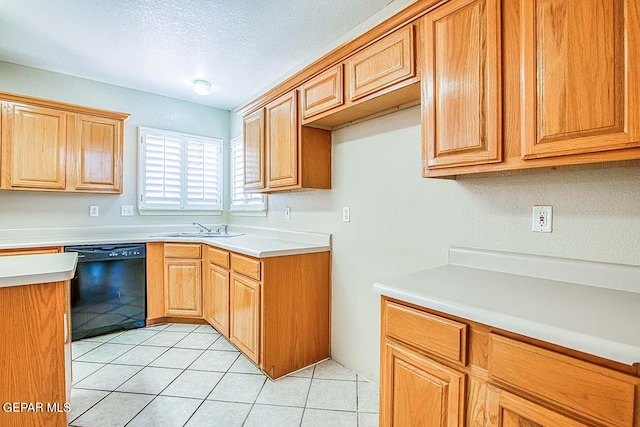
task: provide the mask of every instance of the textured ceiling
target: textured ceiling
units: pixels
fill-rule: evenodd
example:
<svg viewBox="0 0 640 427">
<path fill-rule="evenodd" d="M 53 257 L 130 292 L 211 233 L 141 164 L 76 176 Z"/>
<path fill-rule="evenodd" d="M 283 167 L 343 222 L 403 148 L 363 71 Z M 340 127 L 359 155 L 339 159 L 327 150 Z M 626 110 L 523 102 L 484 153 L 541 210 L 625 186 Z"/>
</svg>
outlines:
<svg viewBox="0 0 640 427">
<path fill-rule="evenodd" d="M 226 109 L 235 107 L 301 63 L 310 60 L 309 55 L 319 51 L 386 6 L 391 0 L 89 0 L 0 0 L 0 60 L 136 89 Z M 212 81 L 213 93 L 206 97 L 199 97 L 192 92 L 191 83 L 196 77 Z"/>
</svg>

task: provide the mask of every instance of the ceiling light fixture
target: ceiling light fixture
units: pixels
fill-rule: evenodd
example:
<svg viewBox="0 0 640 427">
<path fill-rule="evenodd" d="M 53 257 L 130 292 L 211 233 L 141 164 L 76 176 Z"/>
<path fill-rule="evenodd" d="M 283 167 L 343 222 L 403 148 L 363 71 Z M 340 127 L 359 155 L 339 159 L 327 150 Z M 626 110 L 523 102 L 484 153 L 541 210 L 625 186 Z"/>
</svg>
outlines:
<svg viewBox="0 0 640 427">
<path fill-rule="evenodd" d="M 194 80 L 193 84 L 193 88 L 196 94 L 201 95 L 209 95 L 211 92 L 211 83 L 205 80 L 197 79 L 199 80 Z"/>
</svg>

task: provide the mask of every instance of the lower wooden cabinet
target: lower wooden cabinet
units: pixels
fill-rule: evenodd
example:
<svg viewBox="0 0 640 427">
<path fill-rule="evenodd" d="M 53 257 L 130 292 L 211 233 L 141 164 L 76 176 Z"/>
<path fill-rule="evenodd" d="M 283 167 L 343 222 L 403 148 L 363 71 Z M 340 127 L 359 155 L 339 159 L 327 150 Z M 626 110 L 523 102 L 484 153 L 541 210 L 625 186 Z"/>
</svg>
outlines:
<svg viewBox="0 0 640 427">
<path fill-rule="evenodd" d="M 152 242 L 147 244 L 147 324 L 169 321 L 196 323 L 208 322 L 235 345 L 270 377 L 275 379 L 330 357 L 330 252 L 262 258 L 256 258 L 234 253 L 205 244 Z"/>
<path fill-rule="evenodd" d="M 442 426 L 453 427 L 463 425 L 464 413 L 465 374 L 434 361 L 388 338 L 385 343 L 384 356 L 384 367 L 381 378 L 381 390 L 383 403 L 380 414 L 381 426 L 432 427 L 438 427 Z"/>
<path fill-rule="evenodd" d="M 41 410 L 19 411 L 3 410 L 0 414 L 0 426 L 66 426 L 68 422 L 68 415 L 64 408 L 70 400 L 71 380 L 71 340 L 69 290 L 69 281 L 0 288 L 0 325 L 3 343 L 0 349 L 0 364 L 2 371 L 0 378 L 0 402 L 6 405 L 23 402 L 35 405 L 39 402 L 42 406 Z"/>
<path fill-rule="evenodd" d="M 230 315 L 229 305 L 230 297 L 230 275 L 229 270 L 218 266 L 207 260 L 206 263 L 203 281 L 203 318 L 208 322 L 223 335 L 228 338 L 230 335 L 230 327 L 229 329 Z"/>
<path fill-rule="evenodd" d="M 237 346 L 249 358 L 256 363 L 259 363 L 260 314 L 260 308 L 261 304 L 260 295 L 260 283 L 233 273 L 231 277 L 230 308 L 231 319 L 230 336 L 231 342 Z"/>
<path fill-rule="evenodd" d="M 381 382 L 380 426 L 394 426 L 449 427 L 453 426 L 482 427 L 578 427 L 586 426 L 640 427 L 640 373 L 636 367 L 582 354 L 565 348 L 389 298 L 383 296 L 381 319 Z M 460 352 L 450 351 L 461 344 Z"/>
<path fill-rule="evenodd" d="M 537 404 L 500 389 L 490 384 L 487 388 L 487 392 L 486 427 L 586 427 L 590 425 L 563 415 L 545 408 Z"/>
<path fill-rule="evenodd" d="M 169 259 L 165 261 L 165 311 L 167 316 L 188 317 L 198 317 L 202 316 L 202 309 L 201 298 L 202 287 L 201 260 Z"/>
</svg>

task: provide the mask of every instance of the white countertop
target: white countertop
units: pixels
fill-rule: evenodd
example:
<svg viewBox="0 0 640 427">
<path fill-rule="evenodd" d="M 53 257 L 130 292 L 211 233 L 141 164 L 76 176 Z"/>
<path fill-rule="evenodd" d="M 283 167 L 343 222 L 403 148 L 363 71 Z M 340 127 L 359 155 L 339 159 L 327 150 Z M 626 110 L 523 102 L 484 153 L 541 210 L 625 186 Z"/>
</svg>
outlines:
<svg viewBox="0 0 640 427">
<path fill-rule="evenodd" d="M 573 260 L 452 247 L 450 254 L 450 264 L 396 278 L 375 283 L 372 288 L 376 293 L 463 318 L 629 365 L 640 363 L 640 267 Z M 566 281 L 575 272 L 577 284 Z M 536 265 L 536 274 L 530 270 L 531 263 Z M 529 274 L 535 274 L 542 277 L 533 277 Z"/>
<path fill-rule="evenodd" d="M 5 231 L 6 237 L 0 230 L 0 249 L 52 246 L 65 246 L 93 244 L 143 243 L 152 242 L 186 242 L 203 243 L 258 258 L 262 258 L 320 252 L 331 251 L 331 235 L 326 234 L 234 226 L 229 226 L 229 232 L 244 233 L 239 236 L 206 238 L 197 236 L 183 237 L 165 237 L 158 235 L 172 232 L 193 231 L 194 226 L 178 226 L 107 227 L 85 229 L 81 228 Z"/>
<path fill-rule="evenodd" d="M 77 261 L 77 253 L 60 253 L 58 254 L 46 254 L 32 255 L 10 256 L 0 257 L 0 287 L 7 287 L 64 281 L 72 279 L 75 273 Z"/>
</svg>

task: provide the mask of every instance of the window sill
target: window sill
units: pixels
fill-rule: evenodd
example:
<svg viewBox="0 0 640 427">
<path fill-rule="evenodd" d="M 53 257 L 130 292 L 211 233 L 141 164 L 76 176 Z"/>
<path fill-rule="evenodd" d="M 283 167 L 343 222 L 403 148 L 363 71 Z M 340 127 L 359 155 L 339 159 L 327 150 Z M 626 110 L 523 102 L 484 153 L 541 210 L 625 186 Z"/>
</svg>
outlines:
<svg viewBox="0 0 640 427">
<path fill-rule="evenodd" d="M 221 216 L 223 212 L 222 210 L 142 210 L 138 209 L 138 214 L 142 216 L 201 216 L 208 215 Z"/>
<path fill-rule="evenodd" d="M 231 215 L 236 216 L 257 217 L 266 217 L 267 215 L 267 211 L 251 211 L 249 210 L 245 211 L 241 210 L 238 210 L 234 211 L 230 211 Z"/>
</svg>

